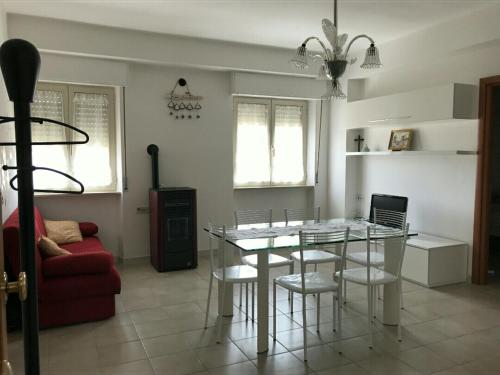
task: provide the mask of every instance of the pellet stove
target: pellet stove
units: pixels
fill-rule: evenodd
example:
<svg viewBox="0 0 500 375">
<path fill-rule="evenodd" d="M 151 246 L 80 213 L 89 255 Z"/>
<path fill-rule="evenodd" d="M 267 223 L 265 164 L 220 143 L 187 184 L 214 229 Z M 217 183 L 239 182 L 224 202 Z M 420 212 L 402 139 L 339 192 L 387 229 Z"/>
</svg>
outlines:
<svg viewBox="0 0 500 375">
<path fill-rule="evenodd" d="M 150 244 L 151 262 L 157 271 L 161 272 L 192 268 L 197 267 L 197 235 L 196 212 L 196 189 L 188 187 L 160 187 L 159 182 L 158 155 L 159 150 L 158 146 L 152 144 L 147 147 L 147 152 L 151 155 L 152 167 L 152 187 L 149 192 L 150 214 Z"/>
</svg>

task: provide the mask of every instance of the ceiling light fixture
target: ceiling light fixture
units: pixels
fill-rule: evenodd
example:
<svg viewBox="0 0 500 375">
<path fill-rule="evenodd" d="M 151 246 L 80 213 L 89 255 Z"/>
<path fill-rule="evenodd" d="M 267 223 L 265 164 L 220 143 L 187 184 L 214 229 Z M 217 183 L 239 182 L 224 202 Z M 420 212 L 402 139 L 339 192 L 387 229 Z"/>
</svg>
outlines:
<svg viewBox="0 0 500 375">
<path fill-rule="evenodd" d="M 343 47 L 347 41 L 348 36 L 346 33 L 338 35 L 337 8 L 337 0 L 333 0 L 333 23 L 326 18 L 322 20 L 322 28 L 326 38 L 332 47 L 331 49 L 327 48 L 323 42 L 318 37 L 312 36 L 306 38 L 302 44 L 298 47 L 294 56 L 290 61 L 295 67 L 301 70 L 307 70 L 309 66 L 308 59 L 316 60 L 320 58 L 323 61 L 317 78 L 320 80 L 325 80 L 327 84 L 327 91 L 322 97 L 326 99 L 333 97 L 340 99 L 347 98 L 342 89 L 339 79 L 344 73 L 348 63 L 352 64 L 356 62 L 356 58 L 348 59 L 348 54 L 352 45 L 356 40 L 364 38 L 369 40 L 370 45 L 366 51 L 364 61 L 360 67 L 366 69 L 378 68 L 382 66 L 379 56 L 379 52 L 373 39 L 365 34 L 358 35 L 349 42 L 344 52 Z M 309 53 L 306 47 L 307 43 L 312 40 L 316 40 L 320 45 L 323 51 L 319 54 L 313 53 Z"/>
</svg>

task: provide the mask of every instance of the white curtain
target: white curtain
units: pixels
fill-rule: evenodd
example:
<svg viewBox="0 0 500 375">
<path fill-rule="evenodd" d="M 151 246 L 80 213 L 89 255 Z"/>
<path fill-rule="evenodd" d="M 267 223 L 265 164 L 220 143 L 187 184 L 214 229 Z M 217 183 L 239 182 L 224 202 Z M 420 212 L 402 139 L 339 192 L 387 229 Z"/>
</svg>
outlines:
<svg viewBox="0 0 500 375">
<path fill-rule="evenodd" d="M 62 91 L 42 90 L 37 90 L 35 94 L 34 101 L 31 107 L 32 116 L 48 118 L 58 121 L 64 122 L 64 95 Z M 68 159 L 69 155 L 67 146 L 61 145 L 50 145 L 46 146 L 33 146 L 32 157 L 34 166 L 54 168 L 66 173 L 71 173 L 69 166 Z M 56 141 L 66 141 L 66 129 L 55 124 L 45 123 L 44 124 L 32 123 L 32 140 L 41 142 Z M 43 171 L 36 171 L 33 175 L 35 189 L 57 188 L 64 189 L 68 188 L 68 180 L 54 173 Z"/>
<path fill-rule="evenodd" d="M 75 93 L 73 100 L 73 126 L 85 131 L 90 137 L 89 143 L 82 145 L 73 146 L 73 157 L 72 163 L 74 176 L 82 182 L 86 188 L 95 188 L 109 186 L 112 182 L 112 171 L 109 148 L 110 137 L 109 110 L 109 101 L 106 94 Z M 81 138 L 79 134 L 74 135 Z"/>
<path fill-rule="evenodd" d="M 269 132 L 269 105 L 263 104 L 237 103 L 236 153 L 235 159 L 234 182 L 235 186 L 250 186 L 269 185 L 271 177 L 270 163 Z"/>
<path fill-rule="evenodd" d="M 278 185 L 283 184 L 300 184 L 305 183 L 303 131 L 302 114 L 302 107 L 290 105 L 275 105 L 274 110 L 274 126 L 272 172 L 272 184 Z"/>
</svg>

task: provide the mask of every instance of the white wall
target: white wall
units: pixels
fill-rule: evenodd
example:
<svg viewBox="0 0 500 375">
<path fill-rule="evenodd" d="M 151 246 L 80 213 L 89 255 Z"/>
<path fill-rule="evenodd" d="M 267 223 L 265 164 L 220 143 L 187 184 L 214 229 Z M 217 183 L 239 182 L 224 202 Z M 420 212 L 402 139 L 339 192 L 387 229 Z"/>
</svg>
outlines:
<svg viewBox="0 0 500 375">
<path fill-rule="evenodd" d="M 35 197 L 35 203 L 42 213 L 45 218 L 51 220 L 73 220 L 81 222 L 93 222 L 97 224 L 99 228 L 98 234 L 106 249 L 116 256 L 120 255 L 121 247 L 121 197 L 120 193 L 111 194 L 105 193 L 103 194 L 88 194 L 83 196 L 73 195 L 59 195 Z"/>
<path fill-rule="evenodd" d="M 128 180 L 128 190 L 122 194 L 122 200 L 113 195 L 70 197 L 37 197 L 37 203 L 47 216 L 64 218 L 73 213 L 75 218 L 99 222 L 104 243 L 111 251 L 126 258 L 145 256 L 149 255 L 149 232 L 148 215 L 137 211 L 137 207 L 147 207 L 150 182 L 150 159 L 145 150 L 148 143 L 156 143 L 160 148 L 161 183 L 170 186 L 191 186 L 198 189 L 199 249 L 206 249 L 208 245 L 200 227 L 210 219 L 218 222 L 231 223 L 233 207 L 248 208 L 274 206 L 279 211 L 284 207 L 301 207 L 316 201 L 326 205 L 326 163 L 322 163 L 322 185 L 318 186 L 318 194 L 311 188 L 280 189 L 280 207 L 276 206 L 276 192 L 267 189 L 251 192 L 241 191 L 236 193 L 233 201 L 232 174 L 232 109 L 231 70 L 286 74 L 289 78 L 258 74 L 247 76 L 237 87 L 247 93 L 252 89 L 252 94 L 307 98 L 322 89 L 319 83 L 311 79 L 292 77 L 294 72 L 286 62 L 293 51 L 282 49 L 188 38 L 104 27 L 10 14 L 9 19 L 9 36 L 30 39 L 43 53 L 41 80 L 126 86 L 125 120 L 126 124 L 126 169 Z M 165 97 L 179 77 L 187 78 L 192 92 L 205 96 L 201 120 L 174 120 L 168 114 Z M 326 155 L 326 145 L 323 141 L 323 155 Z M 311 123 L 316 119 L 311 113 Z"/>
<path fill-rule="evenodd" d="M 149 215 L 137 212 L 137 207 L 148 207 L 148 190 L 151 186 L 150 156 L 146 153 L 147 144 L 154 143 L 159 146 L 160 184 L 167 186 L 189 186 L 197 189 L 198 212 L 198 228 L 199 248 L 204 249 L 208 248 L 206 236 L 202 232 L 202 225 L 210 219 L 220 223 L 230 222 L 233 202 L 232 175 L 232 98 L 229 94 L 229 74 L 225 73 L 139 65 L 131 65 L 129 69 L 128 86 L 126 90 L 127 153 L 128 189 L 124 194 L 123 218 L 124 222 L 123 232 L 124 252 L 128 258 L 142 256 L 149 254 Z M 165 96 L 181 76 L 186 79 L 193 94 L 204 96 L 200 119 L 178 120 L 169 115 Z"/>
<path fill-rule="evenodd" d="M 0 170 L 0 190 L 2 197 L 2 216 L 1 220 L 4 221 L 17 206 L 17 193 L 11 189 L 8 183 L 10 179 L 14 174 L 14 171 L 7 171 Z M 12 107 L 8 98 L 3 78 L 0 81 L 0 114 L 7 116 L 12 115 Z M 0 147 L 0 165 L 15 165 L 15 147 Z M 3 0 L 0 3 L 0 43 L 3 43 L 7 38 L 7 20 Z M 14 123 L 10 123 L 5 125 L 0 126 L 0 139 L 3 141 L 14 140 Z"/>
<path fill-rule="evenodd" d="M 99 227 L 99 235 L 105 247 L 116 256 L 122 256 L 121 233 L 122 233 L 121 214 L 122 197 L 120 193 L 113 194 L 86 194 L 82 196 L 76 195 L 53 195 L 35 196 L 35 203 L 39 208 L 44 216 L 53 220 L 62 220 L 66 219 L 95 222 Z M 122 62 L 71 56 L 65 56 L 41 53 L 41 67 L 39 81 L 48 81 L 115 86 L 122 86 L 126 84 L 128 65 Z"/>
<path fill-rule="evenodd" d="M 410 157 L 370 157 L 345 160 L 345 124 L 350 119 L 345 118 L 345 104 L 334 103 L 332 107 L 329 170 L 330 185 L 329 194 L 329 205 L 332 215 L 354 214 L 360 206 L 365 214 L 370 202 L 369 198 L 372 193 L 385 193 L 409 196 L 409 219 L 413 228 L 421 231 L 465 241 L 471 245 L 472 237 L 476 164 L 476 156 L 444 157 L 440 156 Z M 498 17 L 500 6 L 445 23 L 378 47 L 385 68 L 367 73 L 355 68 L 348 73 L 350 78 L 365 77 L 362 87 L 362 97 L 375 97 L 453 82 L 479 84 L 479 78 L 500 74 L 498 62 L 500 58 L 500 26 L 497 22 L 489 23 L 488 19 Z M 476 147 L 477 133 L 477 121 L 470 123 L 455 123 L 451 126 L 442 123 L 429 124 L 419 129 L 421 143 L 431 144 L 430 137 L 444 141 L 448 150 L 453 143 L 457 149 Z M 355 194 L 359 192 L 365 198 L 360 202 L 356 202 Z M 359 100 L 360 91 L 348 95 Z M 402 128 L 401 124 L 394 124 L 394 128 Z M 436 145 L 432 144 L 429 149 L 437 149 Z M 471 256 L 469 256 L 469 271 L 471 264 Z M 413 126 L 406 124 L 405 129 Z"/>
</svg>

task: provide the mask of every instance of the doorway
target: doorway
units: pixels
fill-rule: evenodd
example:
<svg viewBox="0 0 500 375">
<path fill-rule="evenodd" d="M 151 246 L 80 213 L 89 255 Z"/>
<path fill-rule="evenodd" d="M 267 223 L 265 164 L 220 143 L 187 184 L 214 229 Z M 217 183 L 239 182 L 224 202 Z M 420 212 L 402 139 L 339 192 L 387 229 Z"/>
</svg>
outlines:
<svg viewBox="0 0 500 375">
<path fill-rule="evenodd" d="M 478 142 L 478 162 L 477 167 L 476 190 L 472 269 L 472 282 L 477 284 L 500 283 L 500 76 L 480 79 L 479 117 Z"/>
</svg>

